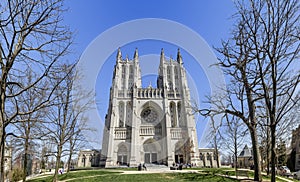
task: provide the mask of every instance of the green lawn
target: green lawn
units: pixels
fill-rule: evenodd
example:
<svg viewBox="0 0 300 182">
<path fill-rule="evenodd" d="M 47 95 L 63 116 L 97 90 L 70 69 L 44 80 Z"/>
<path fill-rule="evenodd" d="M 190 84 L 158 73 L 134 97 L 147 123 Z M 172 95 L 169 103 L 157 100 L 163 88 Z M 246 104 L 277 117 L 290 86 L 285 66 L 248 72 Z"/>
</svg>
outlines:
<svg viewBox="0 0 300 182">
<path fill-rule="evenodd" d="M 212 182 L 216 181 L 223 182 L 239 181 L 223 177 L 211 175 L 210 174 L 204 175 L 193 173 L 156 173 L 154 174 L 130 174 L 114 175 L 116 174 L 110 175 L 106 175 L 89 178 L 81 179 L 76 179 L 69 181 L 72 182 L 99 182 L 103 181 L 107 182 L 108 181 L 129 182 L 135 181 L 152 182 L 168 182 L 189 181 L 195 181 Z"/>
<path fill-rule="evenodd" d="M 166 173 L 144 174 L 121 174 L 120 172 L 116 172 L 107 170 L 94 170 L 92 171 L 79 171 L 71 172 L 67 174 L 59 175 L 59 180 L 67 180 L 71 182 L 88 182 L 115 181 L 128 182 L 135 181 L 152 182 L 150 181 L 157 182 L 162 182 L 195 181 L 208 181 L 206 182 L 215 181 L 223 181 L 227 182 L 234 181 L 239 181 L 215 175 L 211 173 L 204 174 L 188 173 Z M 52 176 L 40 178 L 28 180 L 28 182 L 50 182 L 52 179 Z"/>
<path fill-rule="evenodd" d="M 106 181 L 104 182 L 112 181 L 129 182 L 133 181 L 152 182 L 173 182 L 190 181 L 217 182 L 221 182 L 240 181 L 238 180 L 225 177 L 226 175 L 231 176 L 235 176 L 234 169 L 226 168 L 217 169 L 201 168 L 192 168 L 196 171 L 198 171 L 201 173 L 166 173 L 144 174 L 120 174 L 123 172 L 119 172 L 124 169 L 118 169 L 119 171 L 102 169 L 98 170 L 87 170 L 73 171 L 67 174 L 59 175 L 59 181 L 67 180 L 70 182 L 97 182 Z M 52 182 L 52 176 L 46 176 L 48 177 L 43 177 L 35 179 L 27 180 L 30 182 Z M 271 177 L 267 176 L 263 176 L 263 180 L 269 181 Z M 253 179 L 253 172 L 249 170 L 249 177 Z M 277 181 L 283 181 L 277 178 L 276 182 Z"/>
<path fill-rule="evenodd" d="M 92 176 L 97 176 L 108 175 L 113 175 L 120 174 L 120 172 L 115 172 L 104 170 L 89 170 L 85 171 L 77 171 L 71 172 L 61 175 L 60 174 L 58 179 L 61 180 L 73 179 L 85 177 Z M 52 181 L 52 176 L 49 176 L 45 177 L 34 179 L 26 180 L 29 182 L 48 182 Z"/>
</svg>

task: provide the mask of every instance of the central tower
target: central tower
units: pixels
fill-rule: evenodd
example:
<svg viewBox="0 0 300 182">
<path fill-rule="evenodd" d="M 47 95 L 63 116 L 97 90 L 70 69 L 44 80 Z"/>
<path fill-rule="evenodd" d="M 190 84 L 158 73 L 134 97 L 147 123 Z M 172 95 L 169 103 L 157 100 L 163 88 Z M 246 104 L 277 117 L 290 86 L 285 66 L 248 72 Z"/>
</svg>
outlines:
<svg viewBox="0 0 300 182">
<path fill-rule="evenodd" d="M 139 62 L 138 51 L 136 49 L 132 60 L 122 58 L 121 51 L 122 50 L 118 49 L 110 92 L 110 96 L 108 112 L 105 118 L 105 125 L 104 130 L 100 165 L 107 167 L 115 167 L 120 165 L 135 166 L 141 163 L 162 164 L 170 166 L 174 163 L 192 163 L 197 165 L 199 161 L 197 136 L 194 117 L 190 105 L 190 93 L 180 51 L 178 48 L 177 60 L 169 59 L 168 61 L 165 57 L 163 48 L 161 51 L 160 62 L 157 81 L 157 88 L 153 88 L 151 85 L 146 88 L 142 88 L 141 72 Z"/>
</svg>

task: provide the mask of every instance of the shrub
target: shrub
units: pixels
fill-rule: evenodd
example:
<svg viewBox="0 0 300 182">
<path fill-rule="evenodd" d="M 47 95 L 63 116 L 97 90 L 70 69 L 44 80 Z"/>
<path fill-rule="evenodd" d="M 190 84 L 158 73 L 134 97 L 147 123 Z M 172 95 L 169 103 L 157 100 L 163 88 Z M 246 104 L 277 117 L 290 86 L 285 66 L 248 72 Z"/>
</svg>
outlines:
<svg viewBox="0 0 300 182">
<path fill-rule="evenodd" d="M 19 168 L 14 168 L 12 172 L 12 181 L 14 182 L 22 180 L 23 170 Z"/>
</svg>

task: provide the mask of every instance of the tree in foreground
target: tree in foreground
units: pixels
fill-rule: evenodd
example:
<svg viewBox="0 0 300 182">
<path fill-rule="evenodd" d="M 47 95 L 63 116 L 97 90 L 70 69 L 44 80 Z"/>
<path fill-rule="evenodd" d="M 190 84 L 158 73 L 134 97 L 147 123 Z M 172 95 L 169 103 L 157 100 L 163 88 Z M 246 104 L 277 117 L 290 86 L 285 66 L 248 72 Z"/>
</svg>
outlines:
<svg viewBox="0 0 300 182">
<path fill-rule="evenodd" d="M 231 117 L 230 115 L 226 114 L 225 116 L 224 133 L 222 134 L 222 138 L 224 146 L 224 147 L 228 149 L 233 156 L 234 167 L 237 175 L 237 171 L 238 161 L 237 156 L 238 158 L 238 153 L 240 150 L 245 144 L 246 138 L 248 134 L 245 124 L 238 118 L 234 116 Z"/>
<path fill-rule="evenodd" d="M 284 122 L 284 118 L 299 100 L 299 91 L 297 94 L 297 86 L 299 85 L 300 73 L 299 68 L 296 67 L 296 61 L 299 61 L 300 40 L 299 37 L 299 0 L 279 0 L 277 1 L 265 0 L 236 1 L 237 12 L 235 16 L 236 24 L 230 40 L 223 42 L 223 47 L 217 50 L 223 55 L 220 64 L 231 78 L 233 88 L 230 93 L 230 97 L 234 96 L 241 103 L 239 107 L 231 107 L 236 105 L 235 99 L 230 99 L 230 108 L 226 112 L 241 118 L 248 127 L 251 136 L 253 148 L 255 176 L 254 174 L 254 181 L 261 181 L 261 169 L 257 135 L 257 129 L 259 121 L 257 119 L 257 107 L 265 107 L 270 121 L 269 123 L 271 143 L 271 180 L 275 182 L 276 134 L 276 129 L 279 124 Z"/>
<path fill-rule="evenodd" d="M 31 165 L 27 164 L 30 159 L 34 160 L 33 157 L 35 157 L 37 153 L 34 149 L 36 144 L 38 144 L 39 140 L 43 135 L 41 128 L 43 123 L 45 112 L 44 113 L 45 107 L 40 107 L 39 109 L 35 108 L 39 103 L 45 96 L 46 91 L 37 87 L 31 87 L 25 92 L 17 97 L 17 101 L 15 101 L 14 107 L 24 113 L 28 111 L 35 110 L 34 112 L 31 112 L 25 115 L 20 115 L 15 118 L 15 120 L 10 124 L 14 124 L 10 128 L 11 132 L 7 133 L 7 137 L 11 135 L 11 137 L 15 145 L 14 148 L 14 154 L 16 157 L 17 151 L 22 159 L 22 165 L 23 171 L 22 180 L 26 182 L 26 178 L 31 172 Z M 35 79 L 34 73 L 30 72 L 26 72 L 26 77 L 22 79 L 22 83 L 31 83 L 31 79 Z M 47 83 L 40 83 L 41 86 L 42 84 L 46 87 Z"/>
<path fill-rule="evenodd" d="M 91 99 L 89 99 L 91 96 L 90 92 L 86 92 L 81 88 L 76 87 L 74 83 L 74 79 L 79 79 L 74 68 L 74 65 L 63 65 L 59 68 L 61 73 L 53 74 L 52 77 L 52 81 L 54 85 L 58 84 L 55 82 L 60 82 L 53 94 L 53 98 L 50 103 L 51 107 L 48 108 L 47 113 L 47 122 L 44 123 L 44 129 L 47 134 L 45 137 L 56 146 L 51 153 L 55 156 L 56 161 L 54 174 L 53 181 L 57 181 L 59 168 L 61 167 L 61 160 L 64 155 L 68 155 L 68 162 L 69 166 L 76 145 L 83 137 L 83 132 L 87 130 L 87 126 L 85 114 L 91 103 Z M 77 97 L 74 95 L 77 94 Z"/>
<path fill-rule="evenodd" d="M 67 28 L 61 25 L 63 6 L 63 0 L 2 0 L 0 3 L 0 62 L 1 69 L 0 74 L 0 181 L 4 181 L 4 144 L 7 130 L 15 119 L 19 116 L 31 113 L 47 104 L 49 97 L 45 96 L 42 100 L 29 110 L 25 111 L 13 107 L 18 100 L 15 98 L 25 93 L 32 87 L 39 87 L 40 82 L 48 77 L 49 72 L 56 72 L 52 68 L 62 57 L 68 53 L 68 49 L 71 44 L 71 33 Z M 36 78 L 27 84 L 22 83 L 20 78 L 25 77 L 24 69 L 36 73 Z M 49 90 L 48 94 L 51 94 L 50 88 L 40 88 Z"/>
</svg>

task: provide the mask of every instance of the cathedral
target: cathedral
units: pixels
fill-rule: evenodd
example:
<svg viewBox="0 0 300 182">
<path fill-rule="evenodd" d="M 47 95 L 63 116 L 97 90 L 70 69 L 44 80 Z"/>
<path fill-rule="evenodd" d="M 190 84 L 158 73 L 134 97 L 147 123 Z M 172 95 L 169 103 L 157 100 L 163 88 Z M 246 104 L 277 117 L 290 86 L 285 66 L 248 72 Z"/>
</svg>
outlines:
<svg viewBox="0 0 300 182">
<path fill-rule="evenodd" d="M 158 67 L 157 88 L 152 87 L 151 84 L 146 88 L 142 88 L 142 82 L 140 65 L 139 61 L 138 50 L 136 49 L 132 60 L 127 57 L 123 59 L 120 51 L 122 50 L 118 49 L 113 75 L 109 101 L 108 111 L 105 120 L 100 165 L 108 168 L 123 165 L 134 167 L 140 164 L 157 164 L 170 166 L 176 163 L 189 163 L 195 165 L 199 165 L 200 161 L 195 121 L 190 103 L 190 93 L 185 70 L 183 66 L 183 61 L 179 48 L 176 61 L 165 57 L 163 48 L 161 51 L 159 69 Z"/>
</svg>

